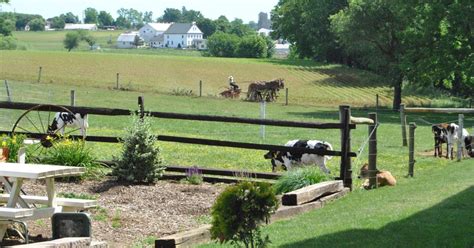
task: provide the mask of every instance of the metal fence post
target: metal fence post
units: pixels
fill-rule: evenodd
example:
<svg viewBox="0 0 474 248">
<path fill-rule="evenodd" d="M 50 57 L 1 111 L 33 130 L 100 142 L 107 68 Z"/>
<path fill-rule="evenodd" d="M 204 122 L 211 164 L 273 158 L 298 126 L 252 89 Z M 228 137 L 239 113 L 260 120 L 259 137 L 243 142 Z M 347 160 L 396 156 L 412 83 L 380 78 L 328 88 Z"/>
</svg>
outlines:
<svg viewBox="0 0 474 248">
<path fill-rule="evenodd" d="M 377 162 L 377 121 L 378 123 L 377 117 L 377 113 L 369 113 L 369 118 L 373 120 L 375 124 L 369 124 L 368 128 L 369 138 L 369 152 L 368 156 L 369 178 L 369 187 L 372 188 L 376 188 L 377 186 L 376 180 Z"/>
<path fill-rule="evenodd" d="M 380 111 L 379 110 L 379 96 L 380 95 L 376 94 L 376 112 Z"/>
<path fill-rule="evenodd" d="M 409 171 L 408 175 L 411 177 L 415 176 L 414 175 L 414 165 L 416 161 L 415 161 L 414 157 L 414 153 L 415 135 L 416 123 L 413 122 L 409 124 Z"/>
<path fill-rule="evenodd" d="M 286 88 L 286 101 L 285 105 L 287 106 L 288 104 L 289 90 L 290 89 Z"/>
<path fill-rule="evenodd" d="M 403 146 L 407 146 L 407 142 L 406 125 L 405 107 L 405 104 L 400 104 L 400 117 L 401 121 L 402 135 Z"/>
<path fill-rule="evenodd" d="M 119 87 L 119 75 L 121 74 L 117 73 L 116 74 L 116 88 L 118 91 Z"/>
<path fill-rule="evenodd" d="M 202 80 L 200 80 L 199 83 L 199 97 L 202 97 Z"/>
<path fill-rule="evenodd" d="M 266 102 L 264 101 L 262 101 L 260 105 L 260 117 L 261 119 L 265 119 L 266 117 Z M 262 139 L 265 139 L 265 125 L 261 125 L 260 130 L 260 135 Z"/>
</svg>

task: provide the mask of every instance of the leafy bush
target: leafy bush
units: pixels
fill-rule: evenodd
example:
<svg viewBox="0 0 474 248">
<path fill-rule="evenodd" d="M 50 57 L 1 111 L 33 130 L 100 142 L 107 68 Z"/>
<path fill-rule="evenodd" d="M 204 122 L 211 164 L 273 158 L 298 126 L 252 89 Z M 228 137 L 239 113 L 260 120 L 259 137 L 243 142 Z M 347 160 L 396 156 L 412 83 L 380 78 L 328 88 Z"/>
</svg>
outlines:
<svg viewBox="0 0 474 248">
<path fill-rule="evenodd" d="M 75 141 L 65 138 L 67 139 L 60 139 L 53 142 L 53 147 L 46 149 L 45 154 L 38 158 L 39 162 L 47 164 L 70 166 L 82 167 L 86 167 L 86 172 L 82 176 L 82 178 L 94 179 L 98 179 L 105 175 L 103 168 L 100 164 L 96 162 L 97 158 L 93 156 L 90 148 L 87 148 L 84 141 Z"/>
<path fill-rule="evenodd" d="M 212 208 L 212 220 L 211 235 L 213 239 L 219 239 L 220 243 L 230 242 L 235 245 L 242 243 L 247 247 L 266 247 L 270 241 L 268 236 L 262 239 L 261 235 L 259 225 L 268 219 L 271 213 L 276 210 L 278 206 L 278 202 L 271 188 L 270 184 L 259 182 L 242 182 L 234 186 L 230 186 L 220 194 Z"/>
<path fill-rule="evenodd" d="M 10 36 L 4 36 L 0 34 L 0 50 L 15 50 L 17 47 L 17 41 L 14 37 Z"/>
<path fill-rule="evenodd" d="M 323 172 L 317 167 L 302 167 L 304 168 L 299 168 L 287 172 L 279 178 L 273 186 L 276 194 L 280 194 L 285 193 L 292 191 L 317 183 L 330 180 L 330 176 Z"/>
<path fill-rule="evenodd" d="M 12 137 L 6 135 L 2 135 L 1 138 L 1 144 L 2 148 L 7 148 L 8 150 L 8 158 L 7 162 L 17 162 L 18 152 L 18 151 L 22 145 L 24 140 L 27 137 L 24 135 L 15 135 Z"/>
<path fill-rule="evenodd" d="M 258 35 L 249 35 L 244 37 L 243 37 L 239 43 L 236 52 L 239 57 L 252 58 L 263 58 L 267 57 L 267 54 L 268 50 L 266 40 L 262 36 Z"/>
<path fill-rule="evenodd" d="M 160 149 L 156 145 L 156 136 L 152 134 L 150 119 L 146 116 L 141 120 L 137 115 L 133 114 L 131 117 L 131 126 L 126 129 L 126 133 L 122 140 L 124 141 L 122 154 L 119 158 L 115 158 L 116 165 L 113 169 L 113 175 L 116 176 L 119 181 L 124 181 L 134 183 L 151 183 L 156 181 L 162 174 L 165 168 L 162 164 L 162 160 L 160 156 Z"/>
<path fill-rule="evenodd" d="M 211 56 L 220 57 L 233 57 L 235 56 L 235 52 L 239 43 L 240 38 L 237 35 L 224 33 L 219 31 L 215 33 L 208 38 L 208 49 L 209 53 Z"/>
</svg>

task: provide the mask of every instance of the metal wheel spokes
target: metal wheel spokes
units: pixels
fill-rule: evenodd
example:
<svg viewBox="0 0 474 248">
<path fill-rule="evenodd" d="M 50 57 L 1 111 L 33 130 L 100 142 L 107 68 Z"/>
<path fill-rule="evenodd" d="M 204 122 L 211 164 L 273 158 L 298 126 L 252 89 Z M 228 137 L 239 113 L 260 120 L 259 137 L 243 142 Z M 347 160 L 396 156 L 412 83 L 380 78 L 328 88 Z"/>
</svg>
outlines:
<svg viewBox="0 0 474 248">
<path fill-rule="evenodd" d="M 27 151 L 28 156 L 34 157 L 38 158 L 45 153 L 47 149 L 54 148 L 54 142 L 67 136 L 78 135 L 80 136 L 80 128 L 57 126 L 60 124 L 52 125 L 57 112 L 65 112 L 70 114 L 74 114 L 71 111 L 64 107 L 55 105 L 38 105 L 28 110 L 21 115 L 15 123 L 12 129 L 12 134 L 15 135 L 22 134 L 26 136 L 25 144 L 28 144 Z M 63 130 L 64 134 L 60 134 Z"/>
</svg>

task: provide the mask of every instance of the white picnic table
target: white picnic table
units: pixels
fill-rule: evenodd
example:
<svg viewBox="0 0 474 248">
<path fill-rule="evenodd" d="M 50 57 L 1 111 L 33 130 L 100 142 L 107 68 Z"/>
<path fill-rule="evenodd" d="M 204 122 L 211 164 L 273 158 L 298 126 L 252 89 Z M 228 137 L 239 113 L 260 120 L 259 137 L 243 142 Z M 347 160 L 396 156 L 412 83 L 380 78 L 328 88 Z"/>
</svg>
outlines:
<svg viewBox="0 0 474 248">
<path fill-rule="evenodd" d="M 8 201 L 6 207 L 0 208 L 0 237 L 0 241 L 2 240 L 8 225 L 8 221 L 20 221 L 26 219 L 30 219 L 47 218 L 51 217 L 54 212 L 57 212 L 56 191 L 55 189 L 54 178 L 59 177 L 75 176 L 80 175 L 85 172 L 85 168 L 80 167 L 60 166 L 54 165 L 36 164 L 10 163 L 0 162 L 0 181 L 3 182 L 5 190 L 9 193 Z M 46 182 L 47 204 L 47 208 L 31 209 L 29 205 L 22 197 L 20 193 L 23 181 L 28 179 L 34 180 L 39 179 L 44 179 Z"/>
</svg>

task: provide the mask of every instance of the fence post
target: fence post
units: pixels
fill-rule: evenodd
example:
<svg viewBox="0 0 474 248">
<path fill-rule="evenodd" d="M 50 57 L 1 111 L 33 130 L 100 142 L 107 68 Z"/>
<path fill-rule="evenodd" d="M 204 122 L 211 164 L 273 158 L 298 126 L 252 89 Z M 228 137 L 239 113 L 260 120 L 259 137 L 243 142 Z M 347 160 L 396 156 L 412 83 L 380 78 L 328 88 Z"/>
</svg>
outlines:
<svg viewBox="0 0 474 248">
<path fill-rule="evenodd" d="M 139 115 L 140 119 L 143 119 L 144 117 L 144 98 L 143 96 L 139 96 L 138 99 Z"/>
<path fill-rule="evenodd" d="M 118 91 L 119 87 L 119 73 L 116 73 L 116 88 Z"/>
<path fill-rule="evenodd" d="M 75 90 L 71 90 L 70 94 L 71 106 L 75 106 Z"/>
<path fill-rule="evenodd" d="M 266 103 L 265 101 L 261 101 L 260 108 L 260 117 L 261 119 L 265 119 L 266 117 Z M 260 130 L 260 135 L 262 139 L 265 139 L 265 125 L 261 125 Z"/>
<path fill-rule="evenodd" d="M 463 114 L 459 114 L 458 117 L 459 128 L 458 133 L 457 146 L 457 160 L 458 162 L 462 160 L 463 146 L 463 144 L 464 140 L 462 139 L 463 135 L 464 123 L 464 116 Z"/>
<path fill-rule="evenodd" d="M 403 146 L 407 146 L 407 142 L 406 125 L 405 107 L 405 104 L 400 104 L 400 117 L 401 121 L 402 135 Z"/>
<path fill-rule="evenodd" d="M 38 78 L 37 82 L 40 83 L 42 71 L 42 67 L 40 65 L 38 74 Z"/>
<path fill-rule="evenodd" d="M 379 108 L 379 96 L 380 95 L 376 94 L 376 112 L 378 112 Z"/>
<path fill-rule="evenodd" d="M 369 113 L 369 118 L 373 120 L 375 124 L 369 124 L 368 128 L 369 138 L 369 152 L 368 156 L 369 156 L 368 160 L 369 174 L 369 188 L 376 188 L 377 186 L 376 182 L 377 160 L 377 125 L 378 121 L 377 117 L 377 113 Z"/>
<path fill-rule="evenodd" d="M 416 161 L 415 161 L 414 157 L 414 153 L 415 135 L 416 123 L 412 122 L 409 125 L 409 171 L 408 175 L 411 177 L 413 177 L 414 173 L 414 165 Z"/>
<path fill-rule="evenodd" d="M 8 82 L 7 80 L 3 81 L 5 82 L 6 91 L 7 95 L 7 100 L 8 102 L 12 102 L 11 96 L 9 88 Z"/>
<path fill-rule="evenodd" d="M 349 126 L 351 113 L 350 106 L 341 105 L 339 107 L 341 127 L 341 153 L 342 151 L 340 170 L 340 180 L 343 180 L 344 187 L 348 187 L 352 191 L 352 180 L 351 159 L 348 155 L 351 149 L 351 143 L 350 130 Z"/>
<path fill-rule="evenodd" d="M 288 100 L 289 94 L 289 90 L 290 89 L 286 88 L 286 101 L 285 105 L 288 106 Z"/>
<path fill-rule="evenodd" d="M 199 97 L 202 97 L 202 80 L 200 80 L 199 83 Z"/>
</svg>

